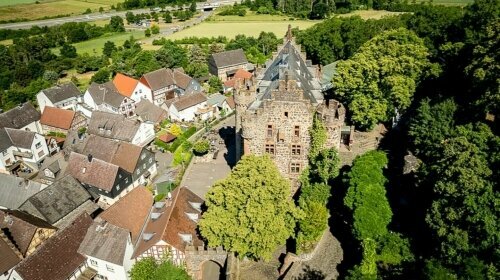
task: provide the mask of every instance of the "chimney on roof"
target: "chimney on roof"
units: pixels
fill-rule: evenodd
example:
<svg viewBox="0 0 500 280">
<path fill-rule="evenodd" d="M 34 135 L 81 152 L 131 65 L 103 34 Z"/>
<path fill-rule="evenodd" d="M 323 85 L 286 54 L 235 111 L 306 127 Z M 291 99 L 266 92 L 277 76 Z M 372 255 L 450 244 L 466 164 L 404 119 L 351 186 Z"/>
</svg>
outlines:
<svg viewBox="0 0 500 280">
<path fill-rule="evenodd" d="M 93 156 L 90 154 L 88 154 L 88 158 L 87 156 L 89 162 L 92 162 Z"/>
</svg>

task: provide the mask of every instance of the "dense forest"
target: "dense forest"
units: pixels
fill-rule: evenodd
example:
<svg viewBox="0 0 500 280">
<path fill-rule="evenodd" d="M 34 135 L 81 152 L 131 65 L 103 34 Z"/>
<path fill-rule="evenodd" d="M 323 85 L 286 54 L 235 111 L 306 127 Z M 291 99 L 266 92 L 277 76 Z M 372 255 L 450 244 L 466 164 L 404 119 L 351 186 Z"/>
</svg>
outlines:
<svg viewBox="0 0 500 280">
<path fill-rule="evenodd" d="M 359 248 L 355 253 L 347 253 L 342 272 L 350 279 L 498 279 L 500 258 L 499 243 L 500 195 L 498 191 L 499 186 L 500 140 L 498 133 L 500 71 L 499 56 L 500 6 L 499 1 L 480 0 L 465 8 L 423 5 L 413 5 L 411 13 L 379 20 L 364 20 L 354 17 L 346 19 L 332 18 L 298 34 L 298 39 L 314 62 L 324 64 L 336 62 L 333 96 L 345 103 L 349 111 L 349 121 L 361 129 L 371 129 L 376 123 L 383 122 L 395 126 L 381 143 L 382 154 L 367 154 L 355 160 L 351 168 L 343 171 L 337 185 L 333 185 L 332 230 L 347 247 L 352 246 Z M 403 158 L 409 151 L 418 158 L 419 167 L 416 172 L 403 175 Z M 349 220 L 348 226 L 344 225 L 338 220 Z"/>
</svg>

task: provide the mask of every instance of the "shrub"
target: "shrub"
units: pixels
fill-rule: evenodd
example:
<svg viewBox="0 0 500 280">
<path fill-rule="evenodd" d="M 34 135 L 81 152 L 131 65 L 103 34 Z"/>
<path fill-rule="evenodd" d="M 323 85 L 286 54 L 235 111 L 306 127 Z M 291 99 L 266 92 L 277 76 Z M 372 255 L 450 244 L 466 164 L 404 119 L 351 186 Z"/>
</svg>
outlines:
<svg viewBox="0 0 500 280">
<path fill-rule="evenodd" d="M 201 155 L 205 154 L 209 151 L 210 145 L 209 141 L 205 139 L 203 139 L 198 141 L 194 144 L 193 149 L 196 155 Z"/>
</svg>

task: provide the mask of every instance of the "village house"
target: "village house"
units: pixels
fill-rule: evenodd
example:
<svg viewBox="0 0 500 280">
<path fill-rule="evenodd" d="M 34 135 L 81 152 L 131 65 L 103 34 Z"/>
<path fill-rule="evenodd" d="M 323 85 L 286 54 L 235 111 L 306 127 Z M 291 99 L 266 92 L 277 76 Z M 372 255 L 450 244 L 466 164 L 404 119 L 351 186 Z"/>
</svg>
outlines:
<svg viewBox="0 0 500 280">
<path fill-rule="evenodd" d="M 58 132 L 62 133 L 67 134 L 68 130 L 72 129 L 76 130 L 80 128 L 86 126 L 87 118 L 80 112 L 76 112 L 71 110 L 67 110 L 54 107 L 46 107 L 41 116 L 40 122 L 43 131 L 46 135 L 50 132 Z"/>
<path fill-rule="evenodd" d="M 62 178 L 67 166 L 67 162 L 64 157 L 64 152 L 60 151 L 46 158 L 42 163 L 37 176 L 34 180 L 46 185 L 49 185 L 61 178 Z"/>
<path fill-rule="evenodd" d="M 92 192 L 100 196 L 100 200 L 106 204 L 111 205 L 133 189 L 140 185 L 146 184 L 157 172 L 156 163 L 153 153 L 145 148 L 122 141 L 118 141 L 94 135 L 89 135 L 83 146 L 70 154 L 67 168 L 67 172 L 79 181 L 84 186 Z"/>
<path fill-rule="evenodd" d="M 36 96 L 37 102 L 41 112 L 44 112 L 45 107 L 52 107 L 64 109 L 76 110 L 76 104 L 81 101 L 81 93 L 77 87 L 71 82 L 68 82 L 45 89 L 41 90 Z"/>
<path fill-rule="evenodd" d="M 4 174 L 0 173 L 0 209 L 8 209 L 17 210 L 28 198 L 42 190 L 44 187 L 42 184 L 29 180 L 12 175 L 8 174 Z"/>
<path fill-rule="evenodd" d="M 253 70 L 253 66 L 249 63 L 242 49 L 236 49 L 238 50 L 233 50 L 216 53 L 210 55 L 208 62 L 209 66 L 209 71 L 212 75 L 216 76 L 224 82 L 234 76 L 236 72 L 240 69 L 247 70 Z"/>
<path fill-rule="evenodd" d="M 97 111 L 93 113 L 88 125 L 87 133 L 101 136 L 107 138 L 128 142 L 143 147 L 147 145 L 154 140 L 155 135 L 153 123 L 143 122 L 136 120 L 131 120 L 126 118 L 122 115 Z"/>
<path fill-rule="evenodd" d="M 48 149 L 50 157 L 51 156 L 59 152 L 61 149 L 65 141 L 65 138 L 53 135 L 54 136 L 48 135 L 43 136 L 45 137 L 46 142 Z M 42 161 L 42 165 L 45 161 L 45 159 L 43 163 Z"/>
<path fill-rule="evenodd" d="M 180 69 L 171 70 L 171 69 L 162 68 L 145 74 L 141 77 L 140 81 L 146 85 L 152 90 L 153 100 L 153 104 L 160 106 L 167 100 L 186 94 L 193 92 L 201 91 L 201 85 L 194 79 L 186 74 Z"/>
<path fill-rule="evenodd" d="M 130 192 L 98 216 L 94 224 L 94 230 L 90 229 L 87 231 L 87 235 L 79 250 L 80 253 L 86 255 L 88 265 L 97 271 L 98 279 L 112 279 L 117 280 L 128 279 L 128 272 L 135 262 L 132 258 L 132 254 L 135 247 L 136 247 L 146 220 L 149 214 L 154 201 L 152 193 L 144 187 L 137 187 Z"/>
<path fill-rule="evenodd" d="M 38 165 L 49 153 L 47 145 L 44 136 L 35 132 L 17 129 L 5 128 L 0 128 L 0 172 L 7 173 L 13 172 L 17 165 L 21 162 L 32 172 L 38 170 Z"/>
<path fill-rule="evenodd" d="M 82 274 L 86 275 L 93 271 L 87 264 L 85 256 L 81 255 L 77 251 L 87 232 L 92 223 L 91 217 L 87 214 L 83 214 L 65 228 L 56 232 L 53 236 L 40 245 L 37 250 L 18 264 L 12 272 L 9 279 L 14 280 L 45 280 L 49 279 L 54 280 L 76 280 Z M 92 276 L 86 279 L 91 279 L 93 275 Z"/>
<path fill-rule="evenodd" d="M 234 76 L 229 79 L 223 83 L 223 91 L 224 93 L 231 92 L 238 88 L 242 86 L 246 86 L 249 87 L 254 83 L 254 79 L 253 74 L 243 69 L 239 69 L 235 72 Z"/>
<path fill-rule="evenodd" d="M 296 44 L 289 27 L 287 34 L 278 50 L 270 60 L 265 63 L 266 67 L 258 70 L 256 82 L 246 78 L 244 83 L 239 83 L 234 95 L 236 107 L 236 148 L 237 158 L 242 153 L 260 155 L 269 154 L 283 176 L 296 181 L 301 173 L 307 166 L 310 141 L 309 129 L 313 123 L 313 119 L 316 115 L 324 122 L 327 132 L 326 147 L 339 148 L 341 141 L 341 130 L 344 123 L 345 109 L 337 100 L 324 100 L 318 68 L 306 59 L 306 54 L 301 52 L 301 47 Z"/>
<path fill-rule="evenodd" d="M 124 96 L 118 92 L 118 90 L 115 86 L 112 81 L 110 81 L 103 84 L 92 83 L 88 88 L 84 95 L 84 103 L 93 111 L 100 111 L 107 112 L 124 115 L 129 117 L 134 115 L 134 108 L 135 110 L 134 102 L 131 98 Z"/>
<path fill-rule="evenodd" d="M 215 94 L 210 95 L 207 101 L 207 103 L 208 107 L 212 108 L 213 114 L 216 117 L 222 117 L 226 115 L 231 113 L 234 107 L 232 109 L 227 100 L 227 97 L 219 93 L 215 93 Z"/>
<path fill-rule="evenodd" d="M 24 258 L 30 255 L 51 236 L 55 233 L 56 229 L 46 222 L 28 214 L 15 210 L 0 210 L 0 255 L 2 259 L 0 262 L 0 280 L 7 279 L 15 266 Z"/>
<path fill-rule="evenodd" d="M 133 251 L 133 247 L 130 234 L 128 230 L 114 225 L 98 217 L 94 221 L 88 230 L 84 239 L 79 248 L 78 252 L 87 257 L 87 265 L 95 269 L 97 274 L 94 279 L 102 279 L 125 280 L 130 279 L 128 272 L 131 268 L 134 262 L 131 258 Z"/>
<path fill-rule="evenodd" d="M 77 180 L 70 176 L 66 175 L 49 186 L 28 198 L 18 209 L 39 218 L 60 229 L 64 228 L 70 224 L 79 216 L 84 212 L 91 216 L 100 208 L 93 202 L 93 198 L 89 193 Z"/>
<path fill-rule="evenodd" d="M 132 100 L 136 103 L 140 102 L 142 100 L 148 100 L 151 102 L 153 101 L 152 92 L 150 88 L 140 81 L 122 74 L 121 73 L 117 73 L 112 82 L 115 87 L 119 93 L 123 96 L 128 98 Z"/>
<path fill-rule="evenodd" d="M 185 250 L 187 246 L 203 246 L 204 244 L 197 232 L 197 223 L 201 216 L 201 206 L 204 201 L 202 199 L 187 188 L 178 186 L 172 193 L 162 200 L 153 205 L 135 250 L 133 258 L 140 259 L 147 257 L 152 257 L 160 261 L 164 256 L 168 256 L 175 264 L 180 265 L 184 262 L 185 256 Z"/>
<path fill-rule="evenodd" d="M 164 120 L 168 118 L 168 112 L 162 108 L 154 104 L 148 100 L 142 100 L 136 104 L 135 114 L 137 115 L 142 122 L 150 122 L 156 125 L 160 123 Z"/>
<path fill-rule="evenodd" d="M 189 94 L 169 100 L 164 104 L 168 109 L 170 119 L 173 121 L 188 122 L 193 121 L 197 118 L 204 120 L 210 118 L 212 113 L 211 108 L 208 107 L 207 102 L 207 97 L 202 93 L 198 92 L 198 93 Z"/>
<path fill-rule="evenodd" d="M 42 133 L 42 129 L 39 122 L 41 115 L 39 111 L 30 103 L 26 102 L 5 112 L 0 114 L 0 128 L 9 128 L 18 129 L 40 133 Z"/>
</svg>

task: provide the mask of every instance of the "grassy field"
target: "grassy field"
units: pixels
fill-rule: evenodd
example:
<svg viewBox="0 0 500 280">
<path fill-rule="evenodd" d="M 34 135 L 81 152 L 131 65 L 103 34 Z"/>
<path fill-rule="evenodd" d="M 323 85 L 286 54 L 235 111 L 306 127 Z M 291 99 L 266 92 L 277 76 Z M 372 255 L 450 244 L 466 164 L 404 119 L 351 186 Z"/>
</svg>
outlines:
<svg viewBox="0 0 500 280">
<path fill-rule="evenodd" d="M 283 36 L 286 32 L 287 28 L 289 24 L 300 29 L 306 29 L 319 21 L 273 21 L 271 22 L 205 22 L 195 26 L 167 36 L 170 39 L 179 39 L 193 36 L 200 37 L 210 37 L 225 36 L 229 38 L 233 38 L 239 34 L 244 34 L 248 36 L 258 36 L 263 31 L 276 33 L 274 34 L 279 37 Z"/>
<path fill-rule="evenodd" d="M 339 14 L 335 16 L 342 17 L 359 16 L 363 19 L 379 19 L 386 16 L 390 16 L 394 15 L 403 14 L 399 12 L 394 12 L 379 10 L 360 10 L 352 12 L 345 14 Z"/>
<path fill-rule="evenodd" d="M 131 31 L 133 32 L 128 32 L 115 34 L 111 34 L 103 36 L 102 37 L 86 41 L 73 44 L 76 48 L 79 54 L 87 53 L 91 55 L 97 54 L 98 55 L 102 54 L 102 49 L 106 41 L 110 41 L 114 42 L 116 46 L 122 45 L 124 41 L 130 38 L 130 36 L 134 36 L 134 38 L 140 40 L 145 38 L 144 31 Z"/>
<path fill-rule="evenodd" d="M 102 6 L 105 10 L 110 9 L 111 5 L 124 1 L 122 0 L 53 0 L 45 1 L 41 0 L 39 4 L 34 4 L 35 1 L 27 0 L 0 0 L 0 20 L 12 20 L 17 18 L 38 19 L 47 16 L 53 16 L 71 14 L 82 14 L 88 7 L 93 11 L 97 11 Z M 4 4 L 8 2 L 8 6 Z"/>
</svg>

